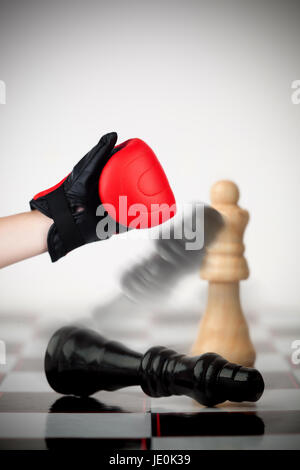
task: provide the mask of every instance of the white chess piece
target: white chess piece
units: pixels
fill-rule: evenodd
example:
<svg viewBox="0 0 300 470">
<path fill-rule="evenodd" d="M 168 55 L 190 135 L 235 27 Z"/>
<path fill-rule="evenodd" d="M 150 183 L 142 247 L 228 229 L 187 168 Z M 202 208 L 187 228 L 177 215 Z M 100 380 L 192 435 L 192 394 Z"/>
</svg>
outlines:
<svg viewBox="0 0 300 470">
<path fill-rule="evenodd" d="M 238 206 L 239 192 L 238 188 L 232 181 L 222 180 L 213 185 L 211 191 L 211 198 L 212 206 L 222 215 L 225 225 L 212 244 L 208 248 L 200 272 L 201 278 L 209 281 L 207 307 L 200 324 L 197 338 L 192 348 L 192 355 L 199 355 L 206 352 L 215 352 L 225 357 L 228 361 L 247 366 L 253 366 L 255 361 L 255 351 L 250 338 L 247 324 L 240 304 L 239 281 L 248 278 L 249 272 L 247 262 L 243 254 L 244 252 L 243 235 L 249 219 L 249 213 Z"/>
</svg>

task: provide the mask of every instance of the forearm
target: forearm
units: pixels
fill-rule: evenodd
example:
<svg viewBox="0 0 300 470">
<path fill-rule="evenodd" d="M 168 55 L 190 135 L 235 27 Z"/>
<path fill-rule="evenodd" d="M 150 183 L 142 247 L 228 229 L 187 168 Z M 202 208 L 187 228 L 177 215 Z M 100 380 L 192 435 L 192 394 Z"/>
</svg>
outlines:
<svg viewBox="0 0 300 470">
<path fill-rule="evenodd" d="M 43 253 L 47 251 L 47 237 L 49 229 L 53 222 L 53 220 L 45 216 L 40 212 L 34 209 L 33 211 L 0 218 L 0 268 Z"/>
</svg>

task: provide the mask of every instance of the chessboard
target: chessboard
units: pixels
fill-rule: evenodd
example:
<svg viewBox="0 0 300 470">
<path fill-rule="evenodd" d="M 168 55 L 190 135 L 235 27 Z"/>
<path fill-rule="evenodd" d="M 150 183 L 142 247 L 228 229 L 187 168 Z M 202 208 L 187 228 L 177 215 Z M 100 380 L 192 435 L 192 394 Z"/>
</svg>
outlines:
<svg viewBox="0 0 300 470">
<path fill-rule="evenodd" d="M 0 314 L 0 338 L 6 343 L 6 364 L 0 366 L 0 449 L 50 449 L 87 448 L 121 450 L 207 450 L 230 449 L 241 450 L 278 449 L 300 449 L 300 366 L 292 362 L 292 342 L 300 338 L 300 312 L 272 312 L 246 313 L 252 339 L 257 352 L 256 366 L 264 377 L 266 389 L 261 399 L 256 403 L 225 403 L 212 408 L 203 407 L 187 397 L 179 396 L 160 398 L 151 398 L 145 395 L 139 387 L 130 387 L 114 392 L 100 392 L 88 398 L 58 395 L 49 387 L 43 369 L 43 362 L 46 346 L 57 325 L 32 316 Z M 169 336 L 169 346 L 179 351 L 187 350 L 195 337 L 199 316 L 194 310 L 190 312 L 169 312 L 165 311 L 155 315 L 155 333 L 150 345 L 161 344 Z M 122 328 L 119 322 L 119 333 L 115 332 L 117 339 L 130 346 L 137 348 L 143 344 L 142 329 Z M 164 331 L 164 339 L 159 335 Z"/>
</svg>

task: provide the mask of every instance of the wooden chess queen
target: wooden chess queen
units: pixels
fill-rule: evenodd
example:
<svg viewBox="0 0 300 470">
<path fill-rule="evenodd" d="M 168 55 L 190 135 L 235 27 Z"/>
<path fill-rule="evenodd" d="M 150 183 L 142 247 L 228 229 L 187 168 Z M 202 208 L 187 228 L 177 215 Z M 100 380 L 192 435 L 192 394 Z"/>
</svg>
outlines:
<svg viewBox="0 0 300 470">
<path fill-rule="evenodd" d="M 197 338 L 192 348 L 192 355 L 198 355 L 212 351 L 219 354 L 228 360 L 251 368 L 255 361 L 255 351 L 249 335 L 248 326 L 241 307 L 239 289 L 239 281 L 248 278 L 249 272 L 247 262 L 243 254 L 244 252 L 243 235 L 249 219 L 249 213 L 238 206 L 239 194 L 238 187 L 232 182 L 225 179 L 214 184 L 211 189 L 211 199 L 212 205 L 223 217 L 224 225 L 214 241 L 208 248 L 200 270 L 201 278 L 209 281 L 207 307 L 200 324 Z"/>
</svg>

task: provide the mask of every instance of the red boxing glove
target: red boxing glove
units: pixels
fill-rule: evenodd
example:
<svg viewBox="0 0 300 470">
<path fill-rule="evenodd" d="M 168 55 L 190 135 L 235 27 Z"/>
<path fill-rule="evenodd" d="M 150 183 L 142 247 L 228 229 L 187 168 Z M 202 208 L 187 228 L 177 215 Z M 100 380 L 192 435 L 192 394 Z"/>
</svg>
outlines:
<svg viewBox="0 0 300 470">
<path fill-rule="evenodd" d="M 99 180 L 99 194 L 101 202 L 111 217 L 123 226 L 131 228 L 149 228 L 160 224 L 166 221 L 175 215 L 176 211 L 175 199 L 164 171 L 152 149 L 141 139 L 135 138 L 127 141 L 115 147 L 116 153 L 111 157 L 101 173 Z"/>
<path fill-rule="evenodd" d="M 102 137 L 97 145 L 77 164 L 69 175 L 56 185 L 36 195 L 30 202 L 31 209 L 37 209 L 47 216 L 53 219 L 53 224 L 50 228 L 48 235 L 48 250 L 52 261 L 56 261 L 74 249 L 87 243 L 107 238 L 114 233 L 118 233 L 129 228 L 144 228 L 154 226 L 167 220 L 175 214 L 176 210 L 174 197 L 164 172 L 152 150 L 142 141 L 138 139 L 131 139 L 115 147 L 117 134 L 113 132 Z M 115 223 L 114 231 L 98 231 L 100 223 L 106 224 L 109 220 Z"/>
</svg>

